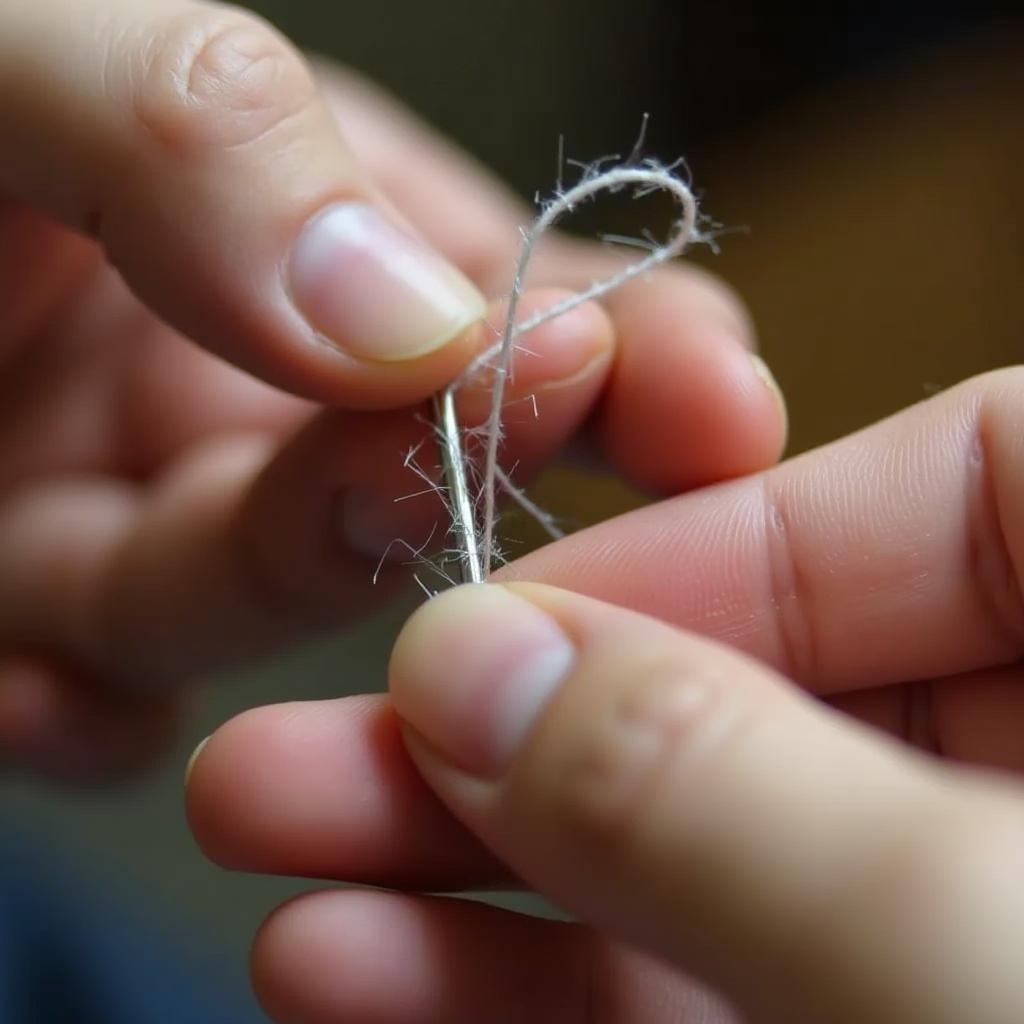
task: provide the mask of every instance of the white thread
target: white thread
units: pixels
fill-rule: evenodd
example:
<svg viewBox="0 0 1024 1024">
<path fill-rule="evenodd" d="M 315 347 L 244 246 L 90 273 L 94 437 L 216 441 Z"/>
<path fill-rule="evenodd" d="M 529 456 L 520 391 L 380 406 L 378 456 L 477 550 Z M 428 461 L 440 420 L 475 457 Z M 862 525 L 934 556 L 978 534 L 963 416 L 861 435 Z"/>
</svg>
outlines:
<svg viewBox="0 0 1024 1024">
<path fill-rule="evenodd" d="M 527 496 L 523 489 L 515 485 L 507 474 L 498 466 L 496 470 L 496 478 L 499 485 L 509 496 L 516 503 L 543 528 L 550 538 L 556 540 L 564 538 L 565 532 L 560 528 L 552 515 L 544 510 Z"/>
<path fill-rule="evenodd" d="M 487 579 L 494 557 L 494 537 L 497 487 L 501 487 L 551 533 L 554 522 L 516 487 L 498 465 L 505 389 L 517 340 L 524 334 L 586 302 L 602 296 L 681 254 L 690 241 L 699 239 L 697 202 L 688 184 L 665 167 L 652 162 L 600 171 L 603 160 L 586 167 L 581 181 L 566 191 L 559 190 L 528 230 L 523 232 L 523 243 L 517 261 L 504 329 L 500 341 L 471 362 L 463 374 L 441 393 L 436 404 L 438 430 L 454 532 L 460 549 L 464 580 L 478 582 Z M 564 214 L 603 192 L 616 192 L 633 185 L 637 196 L 660 190 L 667 191 L 678 201 L 682 214 L 669 241 L 655 247 L 635 263 L 517 324 L 516 317 L 528 266 L 539 238 Z M 468 486 L 461 432 L 456 419 L 454 400 L 459 389 L 487 366 L 494 372 L 491 407 L 484 431 L 485 457 L 481 493 L 483 506 L 482 523 L 479 527 Z"/>
</svg>

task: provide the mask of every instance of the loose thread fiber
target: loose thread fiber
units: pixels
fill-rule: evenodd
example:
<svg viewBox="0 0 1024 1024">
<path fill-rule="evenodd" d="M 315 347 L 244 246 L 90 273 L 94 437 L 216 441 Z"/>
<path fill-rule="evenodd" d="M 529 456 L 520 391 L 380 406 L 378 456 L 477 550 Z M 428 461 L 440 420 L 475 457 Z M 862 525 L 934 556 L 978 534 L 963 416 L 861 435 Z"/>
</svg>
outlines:
<svg viewBox="0 0 1024 1024">
<path fill-rule="evenodd" d="M 594 164 L 572 188 L 560 190 L 542 206 L 540 215 L 523 234 L 522 246 L 515 268 L 506 320 L 499 341 L 471 362 L 464 372 L 435 398 L 435 428 L 438 435 L 454 536 L 457 544 L 462 578 L 467 582 L 483 582 L 489 574 L 494 560 L 497 493 L 499 486 L 550 533 L 557 535 L 552 519 L 520 490 L 498 464 L 506 386 L 517 341 L 530 331 L 588 301 L 604 296 L 657 266 L 679 256 L 690 242 L 699 239 L 697 202 L 689 186 L 668 168 L 648 160 L 641 165 L 617 167 L 603 171 Z M 517 315 L 527 270 L 538 240 L 565 214 L 602 193 L 613 193 L 632 187 L 636 197 L 663 190 L 673 195 L 682 212 L 669 239 L 620 271 L 518 323 Z M 489 415 L 484 428 L 484 464 L 478 496 L 472 493 L 462 430 L 456 415 L 455 398 L 460 388 L 484 369 L 490 369 L 494 378 Z M 478 522 L 475 497 L 483 507 Z"/>
</svg>

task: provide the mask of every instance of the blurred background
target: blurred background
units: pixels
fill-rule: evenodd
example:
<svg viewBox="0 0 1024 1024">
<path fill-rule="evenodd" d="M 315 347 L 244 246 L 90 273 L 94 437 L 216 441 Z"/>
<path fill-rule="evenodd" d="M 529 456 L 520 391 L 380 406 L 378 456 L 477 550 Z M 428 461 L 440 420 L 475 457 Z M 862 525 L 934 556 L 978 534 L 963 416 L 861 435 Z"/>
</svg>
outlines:
<svg viewBox="0 0 1024 1024">
<path fill-rule="evenodd" d="M 329 0 L 266 0 L 251 4 L 303 45 L 350 65 L 385 85 L 529 198 L 555 184 L 559 135 L 569 156 L 585 160 L 630 149 L 645 111 L 651 114 L 646 151 L 668 161 L 684 154 L 708 212 L 725 225 L 746 229 L 723 237 L 720 254 L 694 255 L 735 286 L 752 308 L 765 356 L 790 400 L 793 453 L 853 430 L 973 373 L 1020 360 L 1024 323 L 1020 292 L 1024 259 L 1024 21 L 964 4 L 926 15 L 896 2 L 869 11 L 798 15 L 735 2 L 532 0 L 340 3 Z M 86 871 L 96 894 L 140 907 L 172 940 L 187 943 L 221 989 L 245 989 L 245 947 L 266 910 L 300 887 L 296 882 L 229 875 L 205 863 L 188 838 L 181 806 L 181 773 L 190 747 L 233 713 L 254 704 L 380 688 L 389 643 L 409 604 L 357 632 L 211 682 L 176 759 L 141 781 L 109 791 L 62 793 L 21 779 L 3 782 L 0 815 Z M 556 471 L 541 485 L 544 505 L 578 520 L 605 516 L 638 500 L 617 485 Z"/>
</svg>

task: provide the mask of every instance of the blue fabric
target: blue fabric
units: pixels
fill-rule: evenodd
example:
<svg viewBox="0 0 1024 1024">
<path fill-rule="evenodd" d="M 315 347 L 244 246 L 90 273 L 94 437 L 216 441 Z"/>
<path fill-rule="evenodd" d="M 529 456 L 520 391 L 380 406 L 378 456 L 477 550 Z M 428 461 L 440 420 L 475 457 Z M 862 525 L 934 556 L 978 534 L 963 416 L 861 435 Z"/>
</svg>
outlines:
<svg viewBox="0 0 1024 1024">
<path fill-rule="evenodd" d="M 17 840 L 0 843 L 0 1024 L 254 1024 L 265 1021 L 246 992 L 225 990 L 225 984 L 185 948 L 182 937 L 165 933 L 139 908 L 120 906 L 62 861 L 41 854 Z"/>
</svg>

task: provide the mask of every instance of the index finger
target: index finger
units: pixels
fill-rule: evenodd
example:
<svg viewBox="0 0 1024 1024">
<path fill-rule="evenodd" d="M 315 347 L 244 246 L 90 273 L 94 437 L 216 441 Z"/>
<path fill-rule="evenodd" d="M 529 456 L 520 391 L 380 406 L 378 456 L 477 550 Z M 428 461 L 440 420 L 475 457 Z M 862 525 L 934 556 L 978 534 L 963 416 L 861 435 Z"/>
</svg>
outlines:
<svg viewBox="0 0 1024 1024">
<path fill-rule="evenodd" d="M 682 496 L 606 522 L 533 553 L 500 571 L 498 579 L 548 582 L 641 611 L 732 644 L 777 667 L 821 694 L 940 676 L 1011 662 L 1024 655 L 1024 607 L 1019 590 L 1024 553 L 1024 433 L 1024 369 L 1011 369 L 977 378 L 866 430 L 757 475 Z"/>
</svg>

